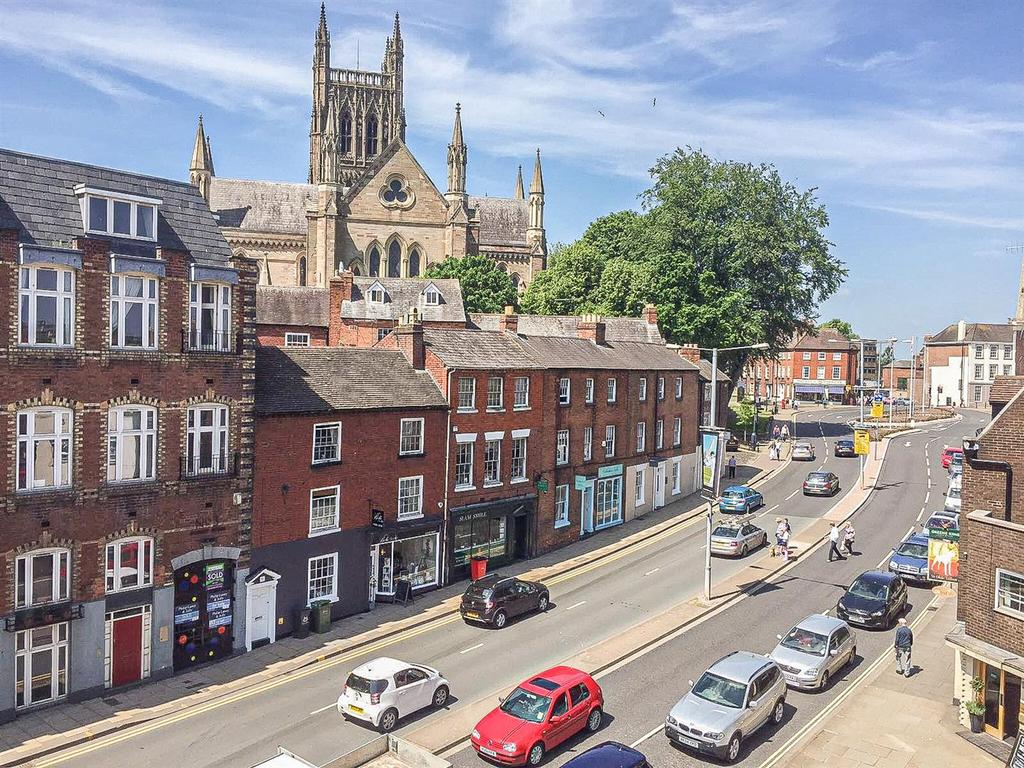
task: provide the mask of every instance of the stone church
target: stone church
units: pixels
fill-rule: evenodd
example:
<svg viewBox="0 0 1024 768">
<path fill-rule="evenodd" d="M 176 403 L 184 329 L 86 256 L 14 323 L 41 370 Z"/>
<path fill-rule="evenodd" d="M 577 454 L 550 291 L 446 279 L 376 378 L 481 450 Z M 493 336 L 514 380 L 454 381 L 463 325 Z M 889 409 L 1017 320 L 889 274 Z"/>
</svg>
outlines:
<svg viewBox="0 0 1024 768">
<path fill-rule="evenodd" d="M 406 115 L 404 105 L 404 43 L 397 13 L 379 72 L 331 68 L 331 46 L 325 9 L 322 5 L 314 43 L 308 184 L 224 178 L 215 175 L 211 146 L 200 116 L 190 167 L 190 179 L 210 205 L 230 246 L 259 263 L 261 285 L 325 287 L 332 275 L 347 270 L 365 277 L 419 277 L 428 265 L 452 256 L 480 253 L 494 260 L 522 289 L 546 263 L 547 248 L 544 225 L 544 189 L 539 149 L 536 155 L 529 193 L 525 193 L 520 165 L 513 195 L 507 198 L 469 196 L 467 192 L 467 146 L 463 138 L 460 107 L 456 103 L 452 139 L 448 147 L 446 192 L 441 193 L 406 145 Z"/>
</svg>

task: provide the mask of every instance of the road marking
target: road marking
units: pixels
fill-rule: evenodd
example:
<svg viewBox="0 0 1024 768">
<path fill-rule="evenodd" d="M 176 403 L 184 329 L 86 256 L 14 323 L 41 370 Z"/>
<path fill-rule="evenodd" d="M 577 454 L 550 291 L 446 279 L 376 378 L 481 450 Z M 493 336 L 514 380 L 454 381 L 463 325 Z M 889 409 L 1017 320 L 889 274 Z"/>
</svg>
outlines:
<svg viewBox="0 0 1024 768">
<path fill-rule="evenodd" d="M 582 600 L 566 608 L 566 610 L 572 610 L 583 605 L 587 602 L 586 600 Z"/>
<path fill-rule="evenodd" d="M 636 741 L 629 746 L 634 749 L 644 742 L 660 732 L 664 729 L 664 724 L 660 724 L 649 732 Z"/>
<path fill-rule="evenodd" d="M 904 447 L 911 447 L 912 444 L 911 441 L 906 441 L 904 445 Z"/>
<path fill-rule="evenodd" d="M 792 493 L 788 496 L 787 496 L 785 500 L 787 501 L 792 498 L 796 495 L 801 492 L 802 489 L 797 489 Z"/>
<path fill-rule="evenodd" d="M 336 703 L 332 703 L 325 706 L 310 712 L 310 716 L 318 714 L 325 711 L 329 709 L 336 708 L 337 704 Z"/>
<path fill-rule="evenodd" d="M 923 516 L 926 507 L 922 507 L 916 519 L 916 522 L 920 522 Z"/>
<path fill-rule="evenodd" d="M 481 648 L 483 645 L 483 643 L 479 643 L 463 650 L 459 651 L 460 655 L 465 654 L 474 650 Z"/>
<path fill-rule="evenodd" d="M 930 490 L 926 490 L 926 495 L 924 501 L 927 506 L 930 496 Z"/>
<path fill-rule="evenodd" d="M 660 567 L 657 567 L 645 573 L 644 574 L 645 577 L 655 573 L 660 570 Z"/>
<path fill-rule="evenodd" d="M 768 509 L 763 512 L 762 511 L 762 516 L 767 515 L 774 511 L 774 510 L 779 508 L 780 504 L 775 504 L 775 505 Z"/>
</svg>

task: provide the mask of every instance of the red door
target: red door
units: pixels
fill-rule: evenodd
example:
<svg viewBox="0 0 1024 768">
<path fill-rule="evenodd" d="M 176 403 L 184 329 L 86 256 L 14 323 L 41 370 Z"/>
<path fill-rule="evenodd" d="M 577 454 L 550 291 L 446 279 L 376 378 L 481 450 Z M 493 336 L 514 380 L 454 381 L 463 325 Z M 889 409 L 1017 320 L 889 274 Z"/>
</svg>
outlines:
<svg viewBox="0 0 1024 768">
<path fill-rule="evenodd" d="M 113 621 L 112 666 L 112 686 L 115 687 L 140 680 L 142 675 L 142 614 Z"/>
</svg>

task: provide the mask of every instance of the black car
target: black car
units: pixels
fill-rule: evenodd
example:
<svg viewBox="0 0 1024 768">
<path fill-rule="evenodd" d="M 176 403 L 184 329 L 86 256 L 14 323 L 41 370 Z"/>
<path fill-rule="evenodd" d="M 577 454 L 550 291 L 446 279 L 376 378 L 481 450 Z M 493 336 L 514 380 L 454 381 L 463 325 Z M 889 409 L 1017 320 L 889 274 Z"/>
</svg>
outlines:
<svg viewBox="0 0 1024 768">
<path fill-rule="evenodd" d="M 886 629 L 892 626 L 905 611 L 907 606 L 907 588 L 902 578 L 894 573 L 874 570 L 861 573 L 837 603 L 837 617 L 850 623 L 869 628 L 881 628 Z"/>
<path fill-rule="evenodd" d="M 465 621 L 488 624 L 498 629 L 503 628 L 509 620 L 525 613 L 546 611 L 550 601 L 549 591 L 543 584 L 521 580 L 514 577 L 507 577 L 495 572 L 471 583 L 464 594 L 460 606 L 460 614 Z"/>
<path fill-rule="evenodd" d="M 856 455 L 853 440 L 841 439 L 836 441 L 834 449 L 834 455 L 837 457 L 855 457 Z"/>
<path fill-rule="evenodd" d="M 608 741 L 585 751 L 564 764 L 564 768 L 649 768 L 649 764 L 643 754 L 634 749 L 623 744 L 612 741 Z"/>
<path fill-rule="evenodd" d="M 734 436 L 731 433 L 726 440 L 726 452 L 737 452 L 739 449 L 739 440 Z"/>
</svg>

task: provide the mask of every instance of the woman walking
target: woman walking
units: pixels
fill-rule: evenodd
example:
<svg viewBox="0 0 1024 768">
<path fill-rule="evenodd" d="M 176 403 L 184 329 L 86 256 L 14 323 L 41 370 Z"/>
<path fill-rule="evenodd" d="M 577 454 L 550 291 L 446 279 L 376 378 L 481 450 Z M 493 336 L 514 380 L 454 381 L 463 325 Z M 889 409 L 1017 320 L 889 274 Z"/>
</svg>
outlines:
<svg viewBox="0 0 1024 768">
<path fill-rule="evenodd" d="M 847 524 L 844 535 L 844 548 L 849 555 L 853 555 L 853 547 L 856 533 L 852 522 Z"/>
</svg>

